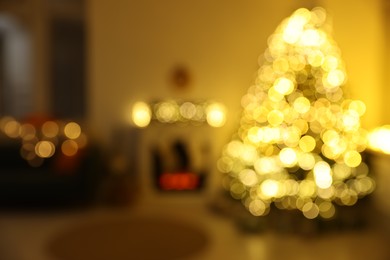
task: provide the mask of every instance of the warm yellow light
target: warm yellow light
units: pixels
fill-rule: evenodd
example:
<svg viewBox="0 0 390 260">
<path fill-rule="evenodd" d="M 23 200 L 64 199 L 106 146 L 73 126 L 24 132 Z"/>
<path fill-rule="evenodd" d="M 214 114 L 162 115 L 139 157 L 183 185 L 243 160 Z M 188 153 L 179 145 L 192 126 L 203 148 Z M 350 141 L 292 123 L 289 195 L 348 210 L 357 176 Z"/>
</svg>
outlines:
<svg viewBox="0 0 390 260">
<path fill-rule="evenodd" d="M 151 120 L 151 110 L 149 106 L 149 105 L 144 102 L 137 102 L 133 105 L 132 112 L 132 120 L 136 126 L 140 127 L 144 127 L 148 126 Z"/>
<path fill-rule="evenodd" d="M 365 111 L 366 111 L 366 107 L 365 103 L 359 100 L 354 100 L 353 102 L 352 100 L 349 106 L 350 109 L 356 111 L 359 115 L 360 116 L 364 115 Z"/>
<path fill-rule="evenodd" d="M 257 173 L 262 174 L 266 174 L 275 173 L 281 170 L 281 167 L 279 166 L 275 157 L 261 157 L 263 158 L 259 158 L 254 164 L 254 167 Z"/>
<path fill-rule="evenodd" d="M 309 152 L 313 151 L 316 145 L 316 141 L 315 140 L 312 136 L 308 135 L 306 135 L 302 137 L 299 142 L 299 146 L 303 152 Z"/>
<path fill-rule="evenodd" d="M 291 94 L 294 89 L 294 84 L 290 79 L 283 77 L 281 77 L 276 80 L 273 87 L 274 87 L 277 92 L 283 95 L 286 95 Z"/>
<path fill-rule="evenodd" d="M 244 145 L 239 141 L 232 141 L 227 145 L 226 150 L 228 155 L 235 158 L 238 158 L 243 151 L 244 147 Z"/>
<path fill-rule="evenodd" d="M 319 188 L 317 189 L 317 193 L 318 197 L 319 197 L 326 200 L 331 200 L 333 198 L 335 191 L 334 186 L 331 186 L 325 189 Z"/>
<path fill-rule="evenodd" d="M 316 189 L 315 184 L 313 181 L 309 180 L 304 180 L 299 183 L 299 193 L 300 197 L 304 197 L 302 198 L 308 197 L 312 197 L 315 193 Z"/>
<path fill-rule="evenodd" d="M 21 126 L 19 122 L 15 120 L 11 119 L 9 121 L 5 123 L 4 128 L 3 130 L 6 135 L 11 138 L 18 138 L 20 135 L 21 130 Z"/>
<path fill-rule="evenodd" d="M 59 127 L 57 123 L 53 121 L 46 121 L 42 126 L 41 130 L 43 135 L 49 138 L 52 138 L 58 135 L 59 131 Z"/>
<path fill-rule="evenodd" d="M 301 44 L 305 46 L 319 46 L 321 42 L 321 38 L 319 33 L 318 30 L 312 29 L 308 29 L 303 32 L 301 36 Z"/>
<path fill-rule="evenodd" d="M 180 107 L 180 114 L 181 114 L 183 118 L 187 119 L 191 119 L 195 117 L 197 113 L 197 109 L 195 105 L 196 104 L 194 104 L 190 102 L 184 102 Z"/>
<path fill-rule="evenodd" d="M 305 154 L 301 154 L 298 159 L 298 163 L 299 167 L 300 167 L 305 170 L 309 170 L 313 169 L 313 168 L 315 164 L 315 160 L 314 156 L 310 153 L 303 153 Z"/>
<path fill-rule="evenodd" d="M 273 110 L 268 113 L 267 119 L 270 125 L 274 126 L 278 126 L 279 125 L 283 122 L 284 118 L 284 116 L 282 112 L 278 110 Z"/>
<path fill-rule="evenodd" d="M 385 125 L 383 126 L 375 129 L 370 132 L 368 136 L 368 140 L 369 146 L 372 150 L 379 151 L 384 152 L 382 153 L 390 154 L 390 125 Z"/>
<path fill-rule="evenodd" d="M 255 185 L 256 183 L 257 185 L 258 179 L 255 171 L 247 169 L 245 169 L 239 173 L 239 178 L 243 184 L 250 187 Z"/>
<path fill-rule="evenodd" d="M 297 119 L 299 120 L 294 120 L 293 125 L 294 126 L 298 128 L 301 134 L 305 134 L 308 130 L 309 128 L 308 123 L 307 121 L 302 119 Z"/>
<path fill-rule="evenodd" d="M 345 75 L 343 71 L 339 70 L 331 70 L 326 76 L 326 81 L 324 82 L 326 87 L 331 88 L 338 87 L 344 83 L 345 79 Z"/>
<path fill-rule="evenodd" d="M 26 141 L 34 139 L 36 136 L 36 131 L 35 127 L 31 124 L 24 124 L 21 126 L 21 130 L 20 137 L 24 140 Z"/>
<path fill-rule="evenodd" d="M 362 160 L 360 153 L 356 151 L 348 151 L 344 156 L 344 161 L 346 165 L 353 168 L 359 166 Z"/>
<path fill-rule="evenodd" d="M 245 162 L 252 163 L 258 158 L 258 154 L 256 149 L 257 148 L 251 145 L 243 145 L 241 150 L 240 155 L 241 160 Z"/>
<path fill-rule="evenodd" d="M 297 162 L 297 154 L 295 150 L 291 148 L 284 148 L 280 151 L 279 156 L 281 163 L 287 167 L 291 167 L 295 165 Z"/>
<path fill-rule="evenodd" d="M 252 215 L 253 214 L 255 216 L 263 216 L 267 213 L 268 205 L 266 204 L 261 200 L 254 200 L 252 201 L 251 201 L 248 208 Z"/>
<path fill-rule="evenodd" d="M 309 219 L 313 219 L 317 217 L 319 213 L 319 209 L 318 206 L 314 203 L 310 201 L 311 202 L 308 202 L 303 206 L 302 211 L 305 217 Z"/>
<path fill-rule="evenodd" d="M 273 70 L 281 72 L 287 72 L 289 69 L 289 63 L 287 59 L 283 58 L 278 58 L 280 59 L 275 60 L 272 65 L 273 65 Z"/>
<path fill-rule="evenodd" d="M 242 198 L 245 192 L 245 187 L 242 183 L 234 182 L 230 187 L 230 191 L 232 196 L 237 199 L 238 199 Z"/>
<path fill-rule="evenodd" d="M 269 198 L 276 197 L 279 191 L 279 186 L 277 181 L 270 179 L 266 179 L 268 180 L 263 181 L 260 186 L 260 191 L 261 189 L 262 194 Z"/>
<path fill-rule="evenodd" d="M 73 140 L 66 140 L 62 143 L 61 148 L 61 150 L 63 154 L 70 157 L 70 156 L 74 156 L 78 151 L 78 143 Z"/>
<path fill-rule="evenodd" d="M 295 15 L 290 18 L 283 33 L 283 40 L 289 44 L 293 44 L 298 41 L 303 31 L 303 28 L 310 18 L 311 14 L 309 13 L 311 12 L 306 9 L 299 9 L 295 14 Z"/>
<path fill-rule="evenodd" d="M 253 143 L 258 143 L 262 141 L 263 139 L 263 130 L 261 128 L 257 127 L 253 127 L 249 129 L 248 134 L 248 139 Z"/>
<path fill-rule="evenodd" d="M 315 67 L 319 67 L 323 64 L 324 60 L 324 54 L 320 51 L 312 51 L 314 52 L 310 52 L 308 57 L 308 61 L 311 65 Z"/>
<path fill-rule="evenodd" d="M 166 122 L 171 123 L 177 121 L 177 120 L 179 116 L 179 109 L 178 104 L 174 101 L 165 101 L 167 102 L 162 102 L 156 105 L 156 115 L 157 119 L 161 122 L 168 123 Z"/>
<path fill-rule="evenodd" d="M 283 129 L 283 139 L 284 143 L 286 146 L 294 148 L 297 147 L 300 139 L 301 133 L 299 129 L 299 128 L 293 126 L 291 127 L 290 127 Z"/>
<path fill-rule="evenodd" d="M 323 64 L 322 67 L 325 71 L 329 71 L 328 72 L 337 68 L 339 64 L 338 58 L 334 56 L 330 55 L 328 56 L 326 56 Z"/>
<path fill-rule="evenodd" d="M 69 122 L 69 123 L 65 125 L 64 129 L 64 133 L 67 138 L 72 139 L 76 139 L 80 136 L 81 132 L 81 128 L 77 123 L 73 122 Z"/>
<path fill-rule="evenodd" d="M 293 105 L 294 109 L 298 112 L 303 114 L 309 111 L 310 109 L 310 101 L 305 97 L 299 97 L 294 101 Z"/>
<path fill-rule="evenodd" d="M 325 141 L 323 142 L 329 146 L 337 146 L 339 144 L 340 138 L 339 134 L 336 131 L 332 129 L 324 132 L 322 136 L 322 140 Z"/>
<path fill-rule="evenodd" d="M 281 138 L 281 133 L 279 128 L 275 127 L 264 127 L 263 130 L 264 131 L 263 140 L 266 143 L 273 143 Z"/>
<path fill-rule="evenodd" d="M 332 184 L 333 181 L 331 173 L 331 169 L 328 163 L 324 162 L 325 161 L 320 161 L 315 164 L 313 171 L 315 179 L 315 182 L 318 187 L 324 189 L 329 188 Z"/>
<path fill-rule="evenodd" d="M 273 87 L 272 87 L 270 88 L 269 88 L 268 92 L 268 96 L 270 100 L 274 102 L 278 102 L 282 100 L 283 98 L 284 100 L 284 95 L 279 92 Z"/>
<path fill-rule="evenodd" d="M 344 130 L 349 131 L 353 131 L 357 129 L 360 125 L 360 119 L 359 114 L 355 111 L 352 110 L 348 110 L 342 117 L 342 121 Z"/>
<path fill-rule="evenodd" d="M 343 163 L 337 163 L 333 165 L 333 176 L 335 180 L 342 180 L 346 179 L 350 176 L 352 171 L 350 167 Z"/>
<path fill-rule="evenodd" d="M 213 127 L 221 127 L 225 124 L 226 120 L 226 110 L 225 106 L 220 103 L 213 103 L 209 105 L 208 106 L 206 110 L 207 115 L 206 118 L 209 125 Z"/>
<path fill-rule="evenodd" d="M 38 156 L 42 158 L 48 158 L 54 155 L 55 151 L 55 147 L 53 143 L 49 141 L 39 141 L 35 146 L 35 151 Z"/>
</svg>

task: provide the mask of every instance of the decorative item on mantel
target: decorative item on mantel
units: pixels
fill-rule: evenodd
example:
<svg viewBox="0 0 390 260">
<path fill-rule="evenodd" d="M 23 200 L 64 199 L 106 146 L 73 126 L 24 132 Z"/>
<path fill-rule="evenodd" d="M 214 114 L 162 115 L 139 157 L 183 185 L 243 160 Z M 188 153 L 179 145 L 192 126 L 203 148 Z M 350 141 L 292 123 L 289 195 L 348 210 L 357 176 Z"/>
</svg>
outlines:
<svg viewBox="0 0 390 260">
<path fill-rule="evenodd" d="M 360 118 L 365 112 L 365 103 L 345 98 L 346 94 L 344 87 L 347 77 L 339 49 L 332 38 L 326 12 L 323 8 L 317 7 L 311 10 L 300 8 L 283 21 L 268 41 L 268 47 L 263 56 L 263 63 L 259 70 L 256 80 L 242 100 L 243 111 L 239 129 L 232 139 L 225 147 L 218 163 L 219 170 L 225 173 L 224 186 L 234 199 L 241 200 L 250 213 L 256 216 L 266 216 L 273 207 L 288 210 L 300 210 L 307 219 L 329 219 L 334 217 L 338 206 L 353 206 L 361 198 L 373 192 L 375 185 L 374 181 L 369 175 L 369 169 L 361 153 L 366 149 L 368 132 L 360 127 Z"/>
</svg>

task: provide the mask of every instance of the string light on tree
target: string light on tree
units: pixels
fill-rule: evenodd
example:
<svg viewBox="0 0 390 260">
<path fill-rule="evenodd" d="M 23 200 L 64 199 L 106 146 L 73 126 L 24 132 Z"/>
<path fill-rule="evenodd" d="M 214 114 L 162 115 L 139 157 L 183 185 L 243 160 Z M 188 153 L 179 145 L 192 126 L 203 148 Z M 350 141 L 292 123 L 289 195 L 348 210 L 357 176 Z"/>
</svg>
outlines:
<svg viewBox="0 0 390 260">
<path fill-rule="evenodd" d="M 312 219 L 317 217 L 330 218 L 335 215 L 335 204 L 350 206 L 355 204 L 358 199 L 372 192 L 376 183 L 368 176 L 368 167 L 362 160 L 361 152 L 365 150 L 367 142 L 367 132 L 360 127 L 360 118 L 365 112 L 364 102 L 347 99 L 343 88 L 347 80 L 344 64 L 339 50 L 331 35 L 326 13 L 324 9 L 317 7 L 311 10 L 303 8 L 299 9 L 281 23 L 273 35 L 269 36 L 268 47 L 263 56 L 264 61 L 259 70 L 255 81 L 241 101 L 243 108 L 240 126 L 233 138 L 225 147 L 218 164 L 219 169 L 224 172 L 228 182 L 227 187 L 234 198 L 242 200 L 244 204 L 253 215 L 259 216 L 268 214 L 272 202 L 280 209 L 300 209 L 306 218 Z"/>
</svg>

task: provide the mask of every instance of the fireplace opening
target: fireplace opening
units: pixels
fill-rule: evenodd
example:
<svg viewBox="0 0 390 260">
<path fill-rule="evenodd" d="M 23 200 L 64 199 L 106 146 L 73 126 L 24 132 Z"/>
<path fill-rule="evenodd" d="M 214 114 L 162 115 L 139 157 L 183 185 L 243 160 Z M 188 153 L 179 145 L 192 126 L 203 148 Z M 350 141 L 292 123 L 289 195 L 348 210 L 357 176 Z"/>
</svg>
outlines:
<svg viewBox="0 0 390 260">
<path fill-rule="evenodd" d="M 181 191 L 199 191 L 203 189 L 208 171 L 206 168 L 198 169 L 195 167 L 193 162 L 194 158 L 194 152 L 186 142 L 179 139 L 177 139 L 167 145 L 155 145 L 151 151 L 153 164 L 152 171 L 153 181 L 155 188 L 160 191 L 174 192 Z M 210 149 L 208 149 L 207 145 L 202 149 L 201 147 L 200 151 L 195 151 L 202 155 L 202 158 L 207 158 Z"/>
</svg>

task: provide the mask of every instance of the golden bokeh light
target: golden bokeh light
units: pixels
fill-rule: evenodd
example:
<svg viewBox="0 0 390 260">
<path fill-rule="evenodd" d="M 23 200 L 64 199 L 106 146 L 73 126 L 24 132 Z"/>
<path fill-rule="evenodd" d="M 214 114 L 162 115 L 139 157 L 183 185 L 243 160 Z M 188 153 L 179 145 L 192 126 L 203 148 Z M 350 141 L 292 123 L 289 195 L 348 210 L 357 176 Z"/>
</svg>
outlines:
<svg viewBox="0 0 390 260">
<path fill-rule="evenodd" d="M 273 87 L 274 87 L 277 92 L 283 95 L 286 95 L 291 94 L 294 89 L 294 84 L 290 79 L 282 77 L 283 78 L 278 78 L 275 82 Z"/>
<path fill-rule="evenodd" d="M 133 105 L 132 112 L 132 120 L 136 126 L 140 127 L 144 127 L 148 126 L 151 120 L 151 109 L 148 104 L 147 104 L 144 102 L 137 102 Z"/>
<path fill-rule="evenodd" d="M 313 151 L 316 145 L 316 141 L 313 137 L 309 135 L 305 135 L 304 137 L 303 135 L 299 141 L 299 146 L 303 152 L 309 152 Z"/>
<path fill-rule="evenodd" d="M 319 213 L 319 208 L 315 203 L 311 202 L 308 202 L 303 206 L 302 211 L 305 217 L 309 219 L 313 219 L 317 217 Z"/>
<path fill-rule="evenodd" d="M 49 141 L 39 141 L 35 146 L 35 151 L 38 156 L 42 158 L 48 158 L 54 155 L 55 151 L 55 147 L 53 143 Z"/>
<path fill-rule="evenodd" d="M 187 119 L 191 119 L 195 117 L 197 113 L 197 110 L 196 105 L 190 102 L 184 102 L 180 107 L 180 113 L 182 117 Z"/>
<path fill-rule="evenodd" d="M 298 163 L 299 167 L 303 169 L 304 170 L 310 170 L 314 168 L 315 162 L 315 157 L 310 153 L 303 153 L 305 154 L 301 154 L 298 159 Z"/>
<path fill-rule="evenodd" d="M 268 113 L 267 119 L 270 125 L 274 126 L 278 126 L 279 125 L 283 122 L 284 118 L 284 116 L 282 112 L 278 110 L 273 110 Z"/>
<path fill-rule="evenodd" d="M 331 70 L 325 77 L 325 83 L 324 81 L 325 87 L 331 88 L 338 87 L 343 84 L 345 80 L 345 76 L 342 70 Z"/>
<path fill-rule="evenodd" d="M 57 123 L 53 121 L 47 121 L 42 125 L 41 130 L 43 135 L 49 138 L 52 138 L 58 135 L 59 131 L 59 127 Z"/>
<path fill-rule="evenodd" d="M 26 141 L 34 139 L 34 138 L 36 135 L 36 128 L 31 124 L 26 123 L 26 124 L 21 125 L 21 129 L 20 136 L 22 139 Z"/>
<path fill-rule="evenodd" d="M 319 31 L 314 29 L 310 29 L 303 31 L 303 32 L 301 36 L 301 44 L 304 46 L 319 46 L 321 43 L 321 37 Z"/>
<path fill-rule="evenodd" d="M 5 123 L 3 130 L 6 135 L 11 138 L 17 138 L 20 136 L 21 132 L 21 125 L 18 121 L 11 119 L 9 121 Z"/>
<path fill-rule="evenodd" d="M 247 169 L 245 169 L 239 173 L 239 178 L 244 185 L 249 186 L 254 186 L 256 183 L 257 185 L 258 179 L 255 171 Z"/>
<path fill-rule="evenodd" d="M 303 114 L 309 111 L 310 109 L 310 102 L 307 98 L 303 97 L 299 97 L 294 101 L 293 105 L 294 109 L 298 112 L 302 114 Z"/>
<path fill-rule="evenodd" d="M 174 101 L 165 101 L 156 105 L 156 112 L 155 112 L 157 119 L 161 122 L 167 122 L 165 123 L 173 122 L 177 121 L 179 117 L 180 113 L 178 104 Z"/>
<path fill-rule="evenodd" d="M 70 157 L 76 155 L 78 151 L 79 148 L 77 142 L 73 140 L 67 140 L 63 142 L 61 146 L 61 150 L 63 154 Z"/>
<path fill-rule="evenodd" d="M 317 163 L 316 163 L 313 169 L 315 180 L 317 186 L 322 189 L 326 189 L 330 187 L 332 184 L 333 180 L 331 172 L 331 168 L 329 164 L 327 162 L 321 161 Z"/>
<path fill-rule="evenodd" d="M 384 126 L 376 128 L 369 133 L 368 138 L 368 142 L 369 148 L 375 151 L 377 151 L 382 152 L 386 154 L 390 154 L 390 125 L 384 125 Z"/>
<path fill-rule="evenodd" d="M 284 148 L 280 151 L 279 156 L 280 160 L 282 164 L 286 167 L 290 167 L 294 166 L 297 162 L 298 161 L 298 157 L 296 152 L 294 149 L 290 148 Z"/>
<path fill-rule="evenodd" d="M 268 205 L 261 200 L 255 200 L 251 201 L 248 207 L 250 212 L 255 216 L 263 216 L 267 214 L 269 209 Z"/>
<path fill-rule="evenodd" d="M 261 183 L 260 188 L 262 194 L 268 198 L 276 197 L 279 191 L 279 185 L 277 181 L 270 179 L 268 179 Z"/>
<path fill-rule="evenodd" d="M 346 165 L 352 168 L 359 166 L 362 161 L 362 158 L 359 152 L 355 151 L 348 151 L 344 156 L 344 161 Z"/>
<path fill-rule="evenodd" d="M 72 139 L 77 139 L 81 134 L 81 126 L 74 122 L 70 122 L 66 124 L 64 128 L 64 133 L 67 138 Z"/>
<path fill-rule="evenodd" d="M 207 121 L 210 126 L 215 127 L 221 127 L 225 124 L 226 120 L 226 110 L 225 106 L 220 103 L 213 103 L 209 105 L 208 105 L 206 110 L 207 116 Z"/>
</svg>

